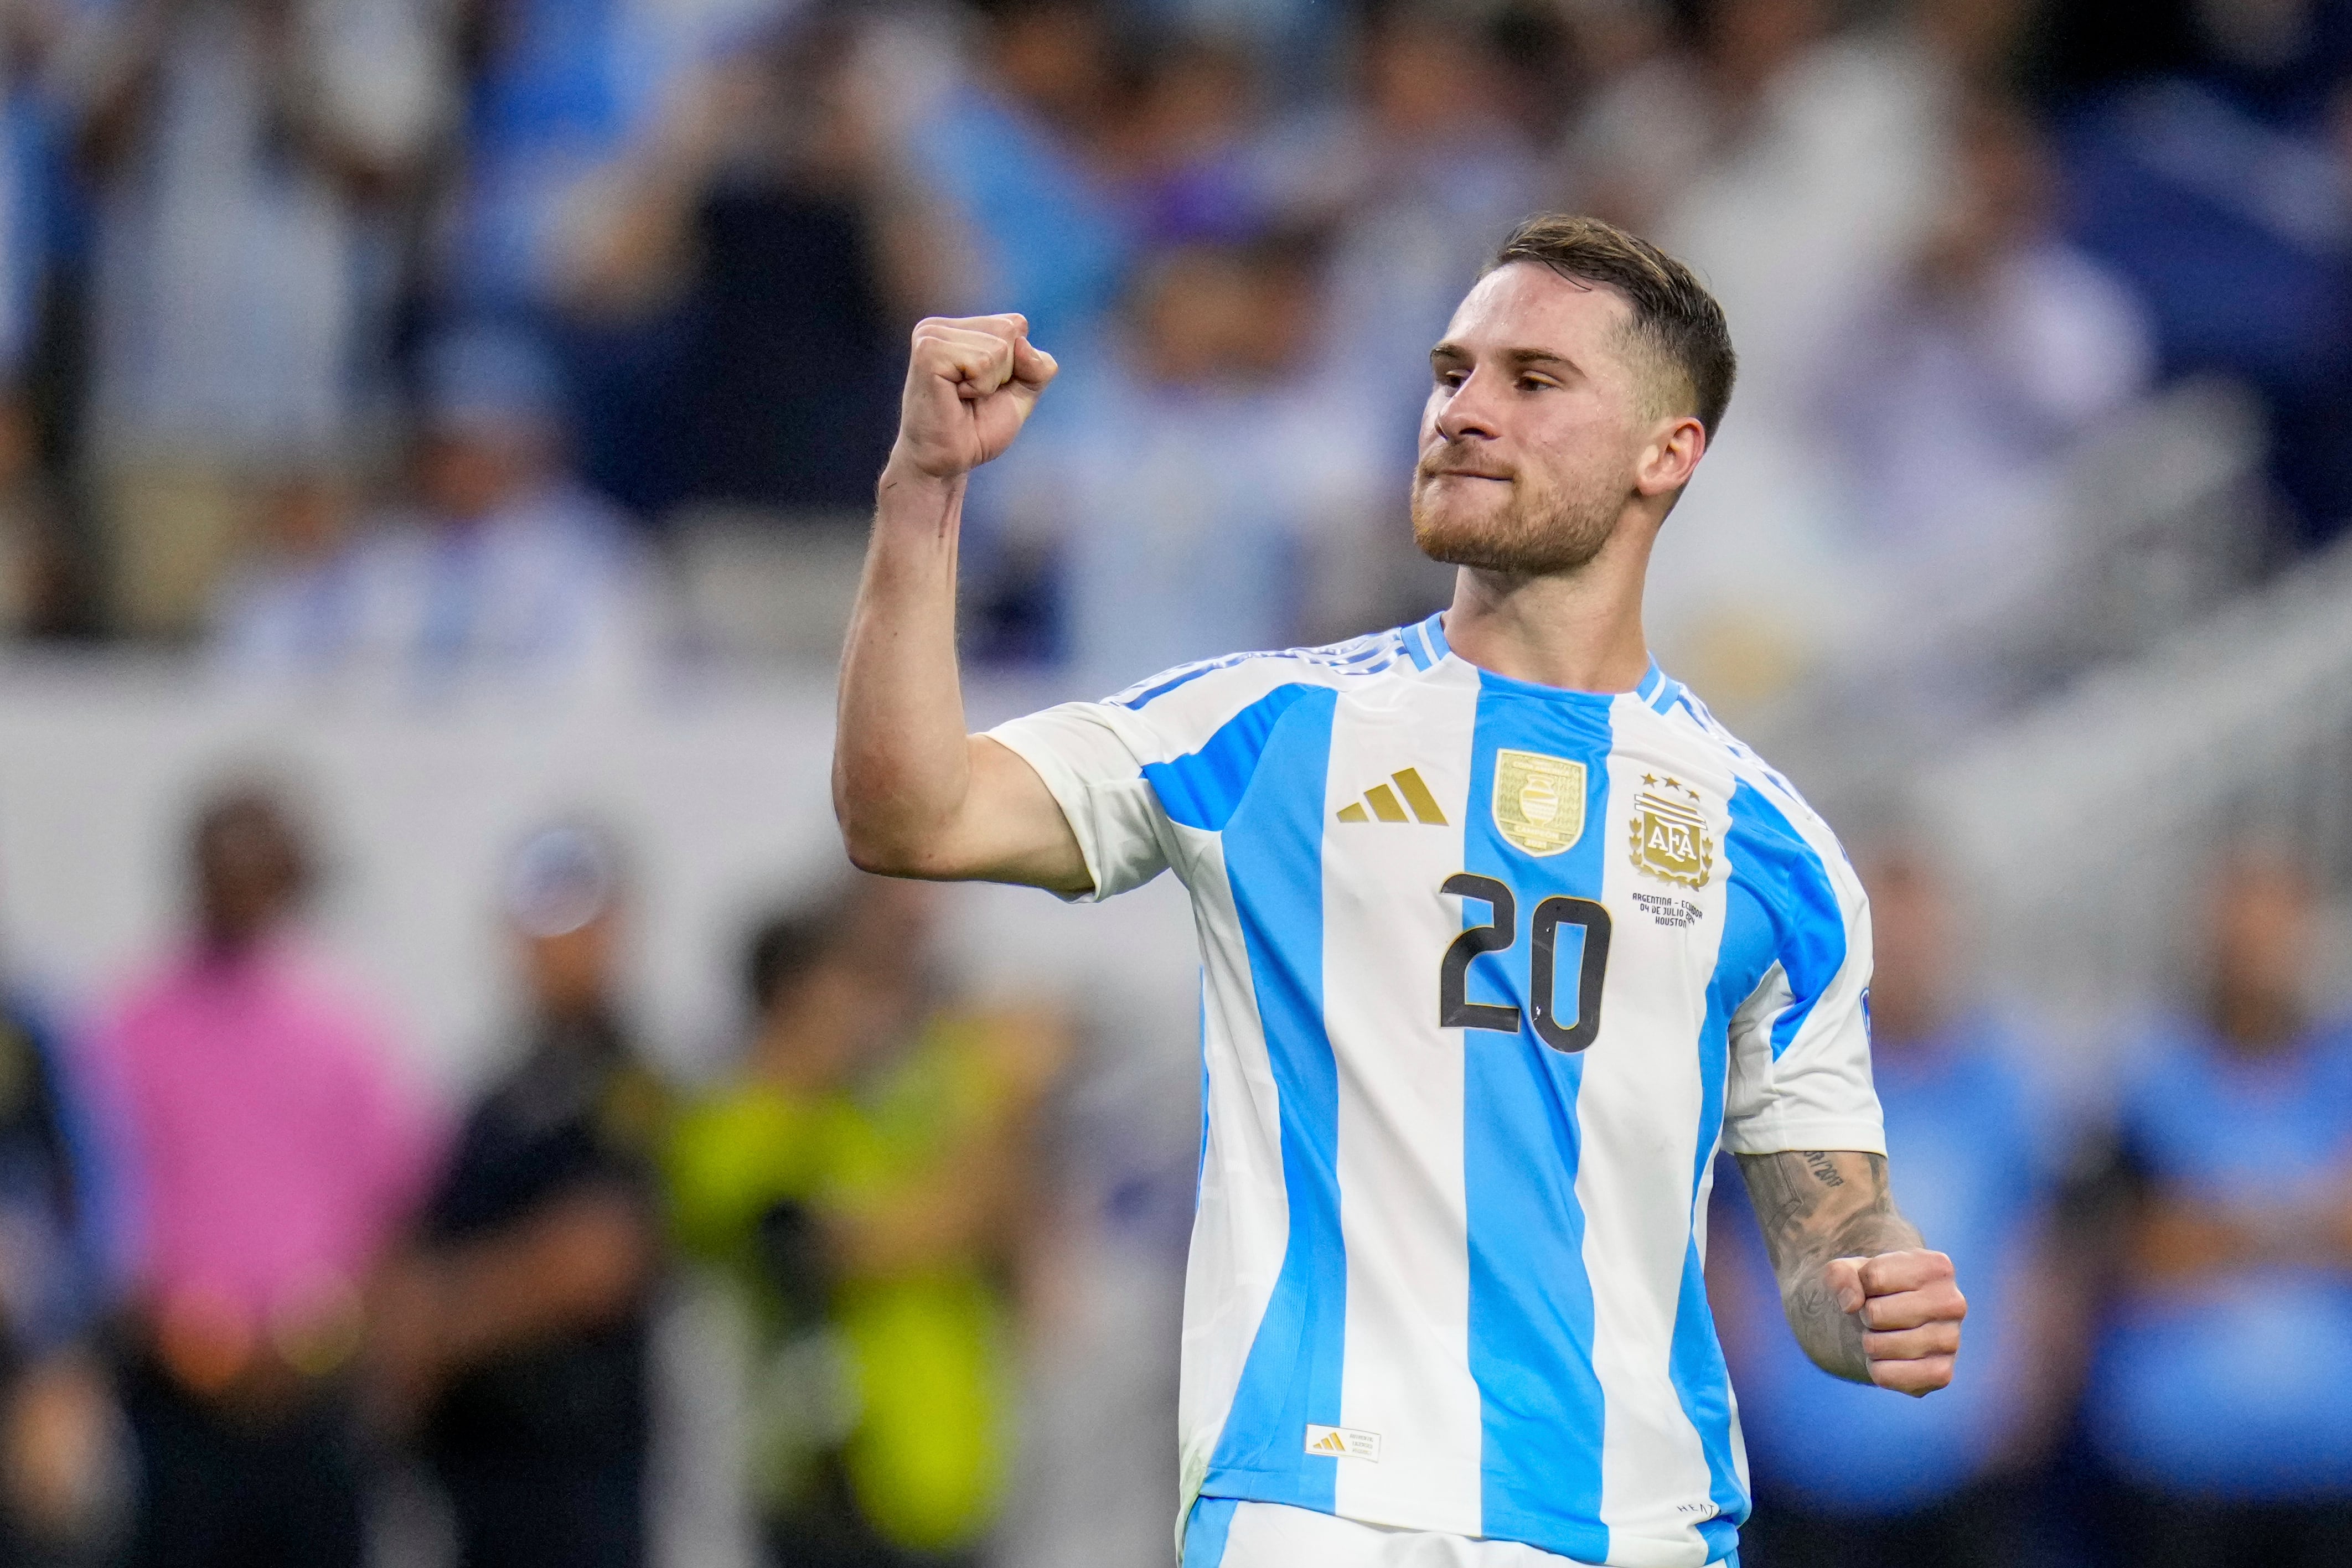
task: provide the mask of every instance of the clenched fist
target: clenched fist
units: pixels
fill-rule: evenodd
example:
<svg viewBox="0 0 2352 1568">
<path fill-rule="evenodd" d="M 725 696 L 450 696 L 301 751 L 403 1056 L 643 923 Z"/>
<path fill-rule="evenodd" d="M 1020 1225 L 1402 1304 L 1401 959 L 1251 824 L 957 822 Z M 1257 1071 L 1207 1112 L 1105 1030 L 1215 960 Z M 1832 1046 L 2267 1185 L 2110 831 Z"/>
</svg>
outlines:
<svg viewBox="0 0 2352 1568">
<path fill-rule="evenodd" d="M 1952 1261 L 1942 1252 L 1916 1249 L 1886 1252 L 1867 1258 L 1836 1258 L 1826 1264 L 1826 1281 L 1841 1311 L 1859 1320 L 1870 1380 L 1878 1386 L 1919 1396 L 1947 1386 L 1951 1381 L 1967 1304 L 1956 1283 Z"/>
<path fill-rule="evenodd" d="M 888 467 L 938 480 L 954 479 L 1001 455 L 1009 446 L 1058 368 L 1053 357 L 1029 341 L 1027 320 L 1018 313 L 961 319 L 926 319 L 914 329 L 909 365 L 902 398 L 901 423 Z"/>
</svg>

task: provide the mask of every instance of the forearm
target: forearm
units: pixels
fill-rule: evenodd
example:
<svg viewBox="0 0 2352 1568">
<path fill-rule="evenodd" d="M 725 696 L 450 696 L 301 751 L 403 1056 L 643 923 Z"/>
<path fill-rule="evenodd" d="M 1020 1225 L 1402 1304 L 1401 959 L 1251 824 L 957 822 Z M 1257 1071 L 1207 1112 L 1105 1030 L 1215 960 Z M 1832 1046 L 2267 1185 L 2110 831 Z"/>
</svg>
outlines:
<svg viewBox="0 0 2352 1568">
<path fill-rule="evenodd" d="M 834 1213 L 828 1227 L 835 1262 L 851 1277 L 865 1280 L 895 1278 L 985 1259 L 1001 1250 L 1004 1222 L 1018 1179 L 1020 1152 L 994 1132 L 970 1139 L 948 1153 L 922 1180 L 889 1196 Z"/>
<path fill-rule="evenodd" d="M 1092 884 L 1083 852 L 1055 798 L 1028 763 L 997 742 L 966 733 L 955 643 L 957 552 L 967 475 L 1007 447 L 1056 369 L 1050 356 L 1027 342 L 1024 319 L 1003 316 L 950 320 L 928 319 L 915 329 L 899 434 L 878 487 L 875 528 L 844 654 L 833 782 L 835 810 L 852 862 L 868 871 L 908 877 L 990 879 L 1080 893 Z"/>
<path fill-rule="evenodd" d="M 1895 1208 L 1886 1185 L 1884 1155 L 1814 1151 L 1741 1158 L 1741 1165 L 1774 1267 L 1787 1319 L 1807 1355 L 1822 1369 L 1849 1381 L 1871 1383 L 1863 1321 L 1842 1306 L 1829 1271 L 1832 1261 L 1918 1248 L 1923 1244 L 1919 1233 Z"/>
<path fill-rule="evenodd" d="M 445 1364 L 459 1367 L 475 1364 L 513 1349 L 618 1320 L 639 1300 L 650 1276 L 656 1248 L 651 1221 L 637 1200 L 618 1192 L 573 1197 L 500 1236 L 470 1245 L 434 1264 L 432 1281 L 437 1312 L 436 1335 Z"/>
<path fill-rule="evenodd" d="M 868 871 L 917 875 L 941 871 L 935 857 L 971 789 L 971 762 L 955 644 L 955 607 L 959 533 L 966 480 L 930 478 L 894 462 L 880 480 L 872 538 L 844 651 L 833 783 L 835 809 L 852 860 Z"/>
</svg>

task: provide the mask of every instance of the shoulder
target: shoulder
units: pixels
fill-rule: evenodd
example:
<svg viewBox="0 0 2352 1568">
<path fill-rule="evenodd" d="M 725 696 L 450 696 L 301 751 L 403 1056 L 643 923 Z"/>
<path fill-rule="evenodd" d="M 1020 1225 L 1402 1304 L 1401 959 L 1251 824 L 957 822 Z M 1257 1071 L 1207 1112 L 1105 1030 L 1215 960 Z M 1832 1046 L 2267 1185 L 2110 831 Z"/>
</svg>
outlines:
<svg viewBox="0 0 2352 1568">
<path fill-rule="evenodd" d="M 1195 750 L 1244 715 L 1283 709 L 1307 693 L 1360 688 L 1399 674 L 1427 670 L 1443 653 L 1444 644 L 1433 620 L 1317 647 L 1242 653 L 1180 666 L 1138 683 L 1108 697 L 1100 705 L 1114 715 L 1114 722 L 1157 737 L 1171 757 Z"/>
<path fill-rule="evenodd" d="M 1079 717 L 1115 734 L 1142 767 L 1249 742 L 1255 751 L 1296 705 L 1316 694 L 1339 694 L 1429 668 L 1440 655 L 1416 624 L 1310 649 L 1269 649 L 1177 665 L 1095 703 L 1070 703 L 1036 717 Z"/>
<path fill-rule="evenodd" d="M 1834 886 L 1843 903 L 1861 903 L 1861 885 L 1833 830 L 1785 776 L 1715 717 L 1702 700 L 1685 687 L 1677 687 L 1669 700 L 1657 707 L 1661 722 L 1691 750 L 1700 752 L 1727 783 L 1727 806 L 1735 870 L 1741 860 L 1808 874 Z"/>
</svg>

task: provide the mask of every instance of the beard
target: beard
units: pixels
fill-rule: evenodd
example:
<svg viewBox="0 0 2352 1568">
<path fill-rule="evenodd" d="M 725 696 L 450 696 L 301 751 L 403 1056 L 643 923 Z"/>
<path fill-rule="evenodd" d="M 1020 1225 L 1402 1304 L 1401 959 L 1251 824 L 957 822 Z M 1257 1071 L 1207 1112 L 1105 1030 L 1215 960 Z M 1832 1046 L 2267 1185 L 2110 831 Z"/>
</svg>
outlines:
<svg viewBox="0 0 2352 1568">
<path fill-rule="evenodd" d="M 1572 493 L 1521 469 L 1505 485 L 1485 480 L 1455 480 L 1443 487 L 1437 471 L 1467 455 L 1449 445 L 1424 455 L 1416 471 L 1410 501 L 1415 542 L 1422 553 L 1441 563 L 1517 576 L 1553 575 L 1574 571 L 1591 562 L 1612 537 L 1623 503 L 1622 494 Z M 1492 497 L 1474 493 L 1492 488 Z"/>
</svg>

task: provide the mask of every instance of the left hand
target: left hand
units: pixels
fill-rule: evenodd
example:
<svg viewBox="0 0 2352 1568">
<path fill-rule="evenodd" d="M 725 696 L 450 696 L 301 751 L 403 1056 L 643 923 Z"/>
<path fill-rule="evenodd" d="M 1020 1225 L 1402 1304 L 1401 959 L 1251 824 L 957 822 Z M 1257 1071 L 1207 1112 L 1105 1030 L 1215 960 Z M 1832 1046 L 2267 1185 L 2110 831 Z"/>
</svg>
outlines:
<svg viewBox="0 0 2352 1568">
<path fill-rule="evenodd" d="M 1951 1260 L 1942 1252 L 1916 1249 L 1882 1253 L 1869 1258 L 1838 1258 L 1828 1262 L 1825 1279 L 1842 1311 L 1859 1319 L 1870 1380 L 1878 1386 L 1922 1397 L 1951 1382 L 1967 1302 L 1957 1286 Z"/>
</svg>

